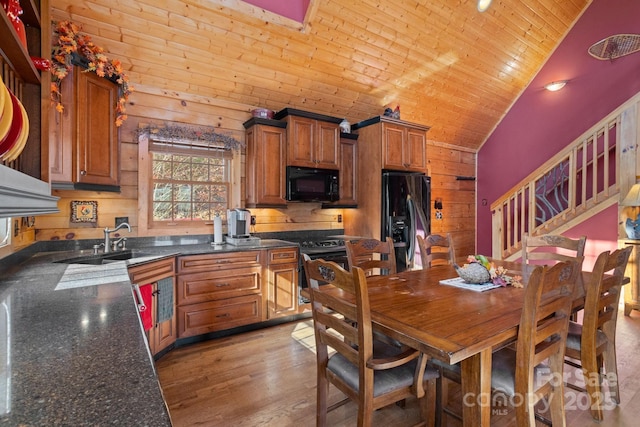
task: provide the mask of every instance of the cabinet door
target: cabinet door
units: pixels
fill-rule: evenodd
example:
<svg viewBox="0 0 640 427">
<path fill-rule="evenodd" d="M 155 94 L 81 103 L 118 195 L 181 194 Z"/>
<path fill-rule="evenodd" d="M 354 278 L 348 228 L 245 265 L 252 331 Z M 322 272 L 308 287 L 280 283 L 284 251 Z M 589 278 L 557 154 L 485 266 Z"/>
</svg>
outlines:
<svg viewBox="0 0 640 427">
<path fill-rule="evenodd" d="M 156 354 L 173 344 L 174 344 L 177 338 L 177 321 L 175 313 L 175 305 L 176 297 L 174 277 L 171 277 L 172 282 L 171 291 L 171 300 L 174 301 L 174 315 L 169 319 L 159 322 L 157 318 L 157 309 L 160 296 L 157 283 L 154 286 L 153 310 L 152 314 L 153 322 L 153 328 L 150 332 L 154 337 L 149 340 L 155 342 L 155 349 L 152 349 L 152 354 Z"/>
<path fill-rule="evenodd" d="M 298 248 L 294 247 L 288 247 L 268 250 L 268 255 L 267 294 L 267 318 L 270 319 L 295 314 L 298 308 Z"/>
<path fill-rule="evenodd" d="M 114 83 L 91 72 L 80 72 L 76 69 L 74 73 L 74 80 L 76 91 L 76 101 L 75 106 L 77 132 L 76 137 L 76 161 L 75 182 L 108 185 L 119 185 L 119 150 L 117 129 L 115 125 L 115 117 L 118 89 Z"/>
<path fill-rule="evenodd" d="M 407 131 L 407 135 L 405 148 L 407 168 L 413 171 L 426 172 L 426 132 L 409 128 Z"/>
<path fill-rule="evenodd" d="M 353 139 L 341 138 L 340 143 L 340 156 L 339 181 L 340 201 L 331 204 L 338 206 L 353 206 L 357 205 L 357 148 L 357 140 Z"/>
<path fill-rule="evenodd" d="M 247 130 L 247 203 L 249 207 L 264 206 L 286 206 L 285 168 L 286 164 L 286 129 L 262 125 L 255 125 Z"/>
<path fill-rule="evenodd" d="M 293 116 L 287 116 L 287 132 L 288 138 L 287 145 L 288 147 L 287 152 L 288 156 L 287 163 L 288 165 L 304 167 L 317 167 L 315 155 L 314 151 L 316 134 L 315 130 L 316 124 L 316 120 L 303 117 Z"/>
<path fill-rule="evenodd" d="M 327 169 L 338 169 L 340 156 L 339 145 L 340 141 L 339 134 L 339 125 L 334 123 L 318 121 L 316 123 L 317 134 L 315 150 L 315 158 L 317 167 Z"/>
<path fill-rule="evenodd" d="M 402 170 L 406 168 L 405 166 L 403 153 L 405 142 L 406 130 L 404 127 L 392 124 L 384 123 L 383 126 L 382 144 L 383 156 L 383 168 L 387 169 Z"/>
<path fill-rule="evenodd" d="M 296 314 L 298 305 L 298 264 L 284 264 L 282 265 L 275 265 L 269 266 L 269 275 L 267 313 L 268 319 L 271 319 L 283 316 Z"/>
</svg>

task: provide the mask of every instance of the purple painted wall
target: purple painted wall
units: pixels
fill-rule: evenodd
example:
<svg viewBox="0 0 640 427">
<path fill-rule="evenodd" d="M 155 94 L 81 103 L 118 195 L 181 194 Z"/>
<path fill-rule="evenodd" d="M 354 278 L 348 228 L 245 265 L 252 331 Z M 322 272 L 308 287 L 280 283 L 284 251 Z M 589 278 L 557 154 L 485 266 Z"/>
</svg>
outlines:
<svg viewBox="0 0 640 427">
<path fill-rule="evenodd" d="M 593 44 L 611 35 L 628 33 L 640 35 L 640 0 L 594 0 L 496 128 L 478 153 L 477 190 L 477 253 L 491 254 L 491 216 L 490 205 L 513 186 L 609 113 L 640 91 L 640 52 L 610 61 L 597 60 L 588 54 L 588 48 Z M 588 236 L 586 252 L 594 253 L 595 242 L 601 250 L 617 248 L 618 208 L 614 206 L 565 234 L 571 237 L 583 234 Z M 557 92 L 549 92 L 543 89 L 544 84 L 557 80 L 569 80 L 565 88 Z"/>
<path fill-rule="evenodd" d="M 301 23 L 304 22 L 304 18 L 310 2 L 310 0 L 245 0 L 246 2 L 258 7 L 291 19 Z"/>
</svg>

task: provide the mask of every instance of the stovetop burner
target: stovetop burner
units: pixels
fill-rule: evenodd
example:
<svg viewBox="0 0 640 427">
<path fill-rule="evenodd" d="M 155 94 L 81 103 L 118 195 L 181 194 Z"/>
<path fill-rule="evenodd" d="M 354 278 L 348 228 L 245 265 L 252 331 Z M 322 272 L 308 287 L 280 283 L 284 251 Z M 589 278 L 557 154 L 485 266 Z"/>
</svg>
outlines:
<svg viewBox="0 0 640 427">
<path fill-rule="evenodd" d="M 339 239 L 328 239 L 330 240 L 308 241 L 304 241 L 300 243 L 302 248 L 320 248 L 325 247 L 329 248 L 336 247 L 340 247 L 344 246 L 344 241 Z"/>
</svg>

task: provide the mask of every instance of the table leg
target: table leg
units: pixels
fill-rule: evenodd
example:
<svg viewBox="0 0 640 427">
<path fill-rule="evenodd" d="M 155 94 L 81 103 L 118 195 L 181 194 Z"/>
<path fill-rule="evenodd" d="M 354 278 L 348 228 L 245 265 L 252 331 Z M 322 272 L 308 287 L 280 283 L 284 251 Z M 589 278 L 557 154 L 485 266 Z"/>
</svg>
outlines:
<svg viewBox="0 0 640 427">
<path fill-rule="evenodd" d="M 490 426 L 491 406 L 491 373 L 492 353 L 490 348 L 461 361 L 461 374 L 463 401 L 462 413 L 463 415 L 463 426 L 467 427 Z"/>
</svg>

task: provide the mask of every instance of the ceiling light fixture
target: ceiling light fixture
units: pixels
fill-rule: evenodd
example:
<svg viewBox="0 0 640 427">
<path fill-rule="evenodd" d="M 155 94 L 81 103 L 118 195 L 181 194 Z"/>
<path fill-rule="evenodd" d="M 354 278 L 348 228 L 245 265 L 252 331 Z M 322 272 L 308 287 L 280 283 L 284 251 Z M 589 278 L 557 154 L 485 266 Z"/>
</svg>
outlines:
<svg viewBox="0 0 640 427">
<path fill-rule="evenodd" d="M 552 92 L 557 91 L 561 89 L 566 85 L 567 81 L 568 80 L 562 80 L 560 81 L 556 81 L 549 83 L 544 86 L 545 89 Z"/>
<path fill-rule="evenodd" d="M 488 9 L 491 4 L 492 0 L 478 0 L 477 6 L 477 10 L 480 12 L 484 12 Z"/>
</svg>

